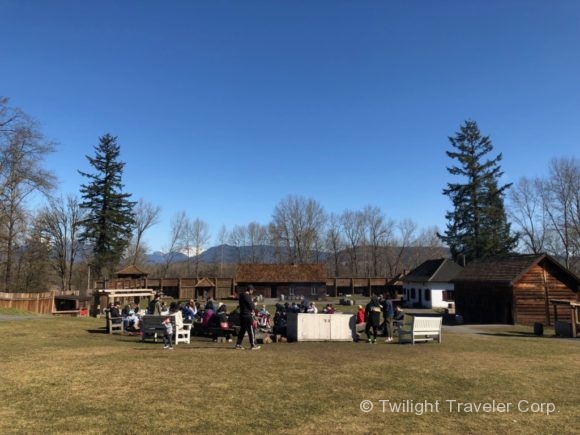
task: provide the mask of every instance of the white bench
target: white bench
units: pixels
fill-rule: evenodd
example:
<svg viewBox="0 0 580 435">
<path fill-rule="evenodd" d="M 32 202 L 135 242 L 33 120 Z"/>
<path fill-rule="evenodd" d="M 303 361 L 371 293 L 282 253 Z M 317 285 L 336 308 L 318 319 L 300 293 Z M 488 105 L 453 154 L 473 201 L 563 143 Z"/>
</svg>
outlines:
<svg viewBox="0 0 580 435">
<path fill-rule="evenodd" d="M 442 317 L 436 316 L 430 317 L 413 315 L 412 318 L 412 323 L 403 325 L 399 330 L 399 343 L 410 343 L 415 344 L 415 342 L 424 341 L 432 341 L 437 340 L 438 343 L 441 343 L 441 335 Z"/>
</svg>

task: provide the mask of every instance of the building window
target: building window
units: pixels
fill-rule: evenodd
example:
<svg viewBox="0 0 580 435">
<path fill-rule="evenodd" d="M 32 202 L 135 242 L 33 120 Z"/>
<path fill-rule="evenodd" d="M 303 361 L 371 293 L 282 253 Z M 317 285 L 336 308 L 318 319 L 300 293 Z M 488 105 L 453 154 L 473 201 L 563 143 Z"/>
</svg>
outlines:
<svg viewBox="0 0 580 435">
<path fill-rule="evenodd" d="M 294 294 L 294 289 L 293 287 L 289 287 L 289 295 L 294 295 L 295 293 Z"/>
<path fill-rule="evenodd" d="M 415 288 L 412 288 L 411 291 L 411 298 L 412 300 L 416 299 L 416 292 Z"/>
<path fill-rule="evenodd" d="M 446 301 L 454 301 L 454 291 L 452 290 L 446 290 L 444 291 L 443 292 L 443 300 Z"/>
<path fill-rule="evenodd" d="M 311 287 L 311 295 L 314 296 L 318 295 L 318 293 L 316 287 L 312 286 L 314 287 Z"/>
<path fill-rule="evenodd" d="M 429 289 L 424 289 L 424 300 L 426 301 L 430 301 L 431 299 L 431 290 Z"/>
</svg>

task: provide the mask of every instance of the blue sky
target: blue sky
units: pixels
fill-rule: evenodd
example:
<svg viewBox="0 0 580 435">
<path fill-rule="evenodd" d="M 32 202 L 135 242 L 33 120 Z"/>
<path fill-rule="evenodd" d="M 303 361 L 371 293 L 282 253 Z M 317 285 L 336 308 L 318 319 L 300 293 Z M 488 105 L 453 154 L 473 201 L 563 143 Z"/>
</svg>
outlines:
<svg viewBox="0 0 580 435">
<path fill-rule="evenodd" d="M 64 1 L 0 0 L 0 93 L 37 120 L 46 136 L 58 143 L 58 151 L 45 163 L 60 178 L 59 193 L 76 194 L 84 180 L 76 171 L 90 171 L 85 155 L 93 155 L 99 137 L 107 133 L 117 136 L 125 166 L 125 190 L 162 208 L 161 221 L 145 237 L 151 251 L 168 245 L 171 218 L 183 209 L 189 217 L 206 220 L 214 237 L 221 227 L 269 222 L 275 206 L 290 193 L 317 200 L 329 213 L 363 209 L 367 205 L 377 206 L 394 221 L 411 218 L 422 228 L 437 225 L 443 230 L 450 203 L 441 191 L 451 179 L 447 172 L 449 140 L 466 118 L 476 120 L 483 134 L 491 136 L 496 152 L 503 153 L 504 182 L 545 175 L 551 158 L 578 156 L 580 141 L 580 2 L 575 0 L 550 2 L 530 0 L 474 1 L 188 1 L 108 0 Z"/>
</svg>

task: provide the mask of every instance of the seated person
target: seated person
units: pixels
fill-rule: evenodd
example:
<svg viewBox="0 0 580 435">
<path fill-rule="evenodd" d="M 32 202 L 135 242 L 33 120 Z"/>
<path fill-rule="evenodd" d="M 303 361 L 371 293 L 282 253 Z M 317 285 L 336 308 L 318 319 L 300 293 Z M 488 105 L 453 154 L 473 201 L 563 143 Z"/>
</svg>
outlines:
<svg viewBox="0 0 580 435">
<path fill-rule="evenodd" d="M 205 309 L 202 315 L 202 327 L 210 327 L 213 320 L 211 319 L 214 317 L 215 313 L 212 309 Z"/>
<path fill-rule="evenodd" d="M 139 317 L 138 317 L 133 309 L 128 310 L 128 315 L 124 317 L 123 322 L 124 320 L 124 326 L 126 330 L 139 330 Z"/>
<path fill-rule="evenodd" d="M 286 337 L 287 331 L 287 312 L 283 309 L 277 309 L 274 316 L 274 320 L 273 333 Z"/>
<path fill-rule="evenodd" d="M 117 324 L 122 322 L 123 320 L 121 315 L 120 304 L 117 302 L 113 304 L 112 305 L 110 309 L 110 314 L 112 321 L 112 323 Z"/>
<path fill-rule="evenodd" d="M 206 302 L 204 310 L 211 310 L 215 313 L 217 309 L 215 302 L 213 299 L 214 298 L 209 297 Z"/>
<path fill-rule="evenodd" d="M 356 320 L 355 331 L 357 335 L 359 338 L 359 334 L 365 331 L 366 326 L 365 317 L 365 309 L 362 305 L 358 305 L 358 310 L 356 316 Z"/>
<path fill-rule="evenodd" d="M 270 313 L 266 310 L 266 305 L 262 305 L 262 307 L 259 312 L 258 310 L 257 317 L 257 321 L 258 327 L 263 328 L 268 328 L 270 325 Z"/>
<path fill-rule="evenodd" d="M 398 329 L 402 327 L 404 323 L 404 312 L 399 305 L 396 305 L 395 308 L 393 320 L 393 325 L 395 329 Z"/>
<path fill-rule="evenodd" d="M 328 314 L 334 314 L 336 310 L 335 309 L 331 303 L 328 303 L 323 310 L 323 313 Z"/>
<path fill-rule="evenodd" d="M 229 327 L 227 308 L 225 304 L 220 303 L 217 310 L 215 314 L 210 321 L 211 326 L 217 328 L 228 329 Z M 228 342 L 232 342 L 232 336 L 230 332 L 225 332 L 225 337 Z M 217 342 L 219 334 L 213 334 L 213 341 Z"/>
<path fill-rule="evenodd" d="M 306 311 L 308 313 L 318 314 L 318 310 L 314 302 L 310 302 L 310 303 Z"/>
<path fill-rule="evenodd" d="M 185 323 L 193 323 L 194 320 L 197 314 L 197 308 L 193 300 L 190 300 L 183 308 L 182 310 L 183 320 Z"/>
</svg>

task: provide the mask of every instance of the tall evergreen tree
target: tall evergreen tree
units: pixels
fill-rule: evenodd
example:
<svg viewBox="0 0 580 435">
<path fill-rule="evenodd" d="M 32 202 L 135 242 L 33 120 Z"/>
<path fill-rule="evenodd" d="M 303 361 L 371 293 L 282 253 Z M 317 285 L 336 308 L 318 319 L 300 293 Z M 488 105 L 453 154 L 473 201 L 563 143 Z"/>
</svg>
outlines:
<svg viewBox="0 0 580 435">
<path fill-rule="evenodd" d="M 512 236 L 504 205 L 504 196 L 511 183 L 499 187 L 498 182 L 503 173 L 499 164 L 502 158 L 501 152 L 494 158 L 485 157 L 494 150 L 489 136 L 482 136 L 475 121 L 466 121 L 454 137 L 448 137 L 454 150 L 445 152 L 450 158 L 456 160 L 459 164 L 446 168 L 451 175 L 463 177 L 465 183 L 449 183 L 442 193 L 451 199 L 453 210 L 446 213 L 447 227 L 444 235 L 439 235 L 440 239 L 450 247 L 453 258 L 464 257 L 466 261 L 485 256 L 507 254 L 515 248 L 518 236 Z"/>
<path fill-rule="evenodd" d="M 81 175 L 88 178 L 90 182 L 81 185 L 81 193 L 83 201 L 81 207 L 87 211 L 87 218 L 83 223 L 83 229 L 79 238 L 92 244 L 93 257 L 92 262 L 92 270 L 98 279 L 103 279 L 110 275 L 119 264 L 122 257 L 130 242 L 135 223 L 133 208 L 136 203 L 130 200 L 131 194 L 123 192 L 122 176 L 125 163 L 119 161 L 120 147 L 117 143 L 117 138 L 107 134 L 99 138 L 99 143 L 95 148 L 95 158 L 86 156 L 91 166 L 96 170 L 95 175 L 79 171 Z"/>
</svg>

